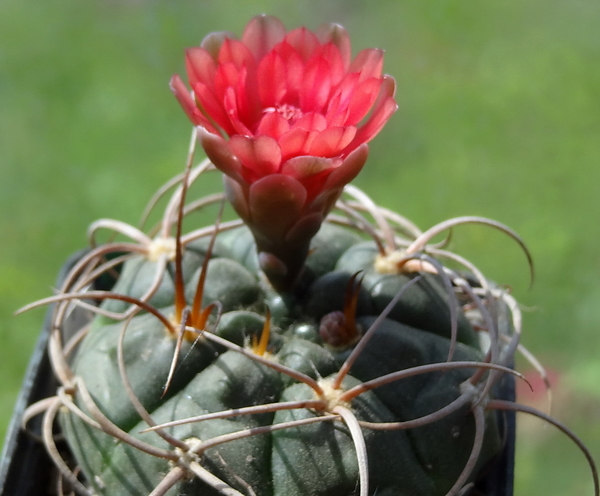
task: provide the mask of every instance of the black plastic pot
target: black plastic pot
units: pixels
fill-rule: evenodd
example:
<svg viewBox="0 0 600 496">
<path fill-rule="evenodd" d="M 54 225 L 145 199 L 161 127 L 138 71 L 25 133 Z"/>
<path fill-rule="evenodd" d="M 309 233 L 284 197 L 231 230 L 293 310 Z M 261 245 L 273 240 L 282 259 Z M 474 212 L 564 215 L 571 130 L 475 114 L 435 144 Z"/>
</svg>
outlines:
<svg viewBox="0 0 600 496">
<path fill-rule="evenodd" d="M 52 307 L 47 313 L 43 328 L 29 363 L 23 383 L 6 436 L 0 463 L 0 496 L 39 496 L 52 494 L 50 490 L 51 481 L 55 478 L 55 468 L 43 444 L 33 436 L 29 432 L 37 434 L 41 433 L 41 418 L 37 417 L 31 421 L 26 432 L 21 428 L 23 416 L 27 407 L 37 401 L 54 395 L 58 384 L 54 377 L 47 352 L 47 347 L 50 331 L 50 320 Z M 88 250 L 83 250 L 70 257 L 62 268 L 57 279 L 57 286 L 61 285 L 69 271 Z M 76 319 L 86 319 L 85 313 L 73 313 L 71 322 L 76 325 Z"/>
<path fill-rule="evenodd" d="M 58 384 L 54 377 L 47 353 L 47 347 L 50 331 L 50 307 L 45 323 L 29 364 L 23 384 L 7 434 L 0 462 L 0 496 L 48 496 L 56 494 L 51 485 L 56 478 L 57 472 L 43 444 L 21 428 L 23 416 L 27 407 L 37 401 L 54 395 Z M 503 420 L 506 444 L 502 453 L 494 461 L 483 478 L 468 495 L 470 496 L 513 496 L 515 435 L 516 428 L 514 412 L 503 412 Z M 514 402 L 515 396 L 515 382 L 513 376 L 505 376 L 497 385 L 497 397 Z M 57 279 L 57 286 L 61 285 L 70 269 L 87 252 L 84 250 L 73 255 L 62 268 Z M 70 328 L 74 330 L 80 328 L 90 316 L 87 312 L 81 310 L 73 312 L 68 323 Z M 38 416 L 29 423 L 28 431 L 38 434 L 41 430 L 41 420 Z"/>
</svg>

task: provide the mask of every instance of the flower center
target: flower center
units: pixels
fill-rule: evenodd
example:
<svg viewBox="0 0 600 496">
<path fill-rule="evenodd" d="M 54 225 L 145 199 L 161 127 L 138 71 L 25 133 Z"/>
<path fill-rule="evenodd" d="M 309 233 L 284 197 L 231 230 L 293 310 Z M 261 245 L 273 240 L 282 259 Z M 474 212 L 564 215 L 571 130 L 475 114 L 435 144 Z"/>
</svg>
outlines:
<svg viewBox="0 0 600 496">
<path fill-rule="evenodd" d="M 269 107 L 264 109 L 265 113 L 277 112 L 291 124 L 293 124 L 298 120 L 304 115 L 301 109 L 295 106 L 290 104 L 285 103 L 283 104 L 279 104 L 274 107 Z"/>
</svg>

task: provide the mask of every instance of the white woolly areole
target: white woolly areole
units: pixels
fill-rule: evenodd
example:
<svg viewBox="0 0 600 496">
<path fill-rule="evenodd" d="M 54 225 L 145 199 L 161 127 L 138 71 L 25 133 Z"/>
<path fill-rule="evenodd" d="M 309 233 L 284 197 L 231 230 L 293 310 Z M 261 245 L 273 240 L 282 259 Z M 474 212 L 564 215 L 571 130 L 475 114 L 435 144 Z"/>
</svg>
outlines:
<svg viewBox="0 0 600 496">
<path fill-rule="evenodd" d="M 350 402 L 340 400 L 340 397 L 346 392 L 341 388 L 337 389 L 333 387 L 334 379 L 322 379 L 317 382 L 323 391 L 322 395 L 318 397 L 319 400 L 323 400 L 327 405 L 325 411 L 332 412 L 336 406 L 342 406 L 346 408 L 350 408 Z"/>
<path fill-rule="evenodd" d="M 170 460 L 168 464 L 172 467 L 179 466 L 183 466 L 189 469 L 189 466 L 193 463 L 200 463 L 200 456 L 194 451 L 197 447 L 201 445 L 202 441 L 196 437 L 192 437 L 184 440 L 184 442 L 188 445 L 189 449 L 185 451 L 179 447 L 175 447 L 175 451 L 179 458 L 177 462 Z M 193 473 L 187 470 L 186 478 L 190 481 L 193 477 Z"/>
<path fill-rule="evenodd" d="M 153 240 L 152 241 L 148 248 L 148 252 L 147 257 L 149 261 L 156 262 L 163 256 L 169 261 L 175 260 L 176 254 L 176 239 L 171 237 L 169 238 L 158 237 Z"/>
<path fill-rule="evenodd" d="M 377 272 L 381 274 L 397 274 L 401 272 L 400 266 L 400 262 L 406 257 L 406 253 L 403 251 L 397 250 L 395 251 L 389 252 L 383 255 L 382 254 L 378 254 L 375 259 L 374 263 L 374 267 Z"/>
<path fill-rule="evenodd" d="M 374 261 L 374 267 L 377 272 L 381 274 L 393 274 L 421 272 L 437 273 L 437 269 L 429 262 L 417 259 L 412 259 L 406 260 L 407 256 L 407 253 L 401 250 L 397 250 L 383 254 L 378 254 Z"/>
</svg>

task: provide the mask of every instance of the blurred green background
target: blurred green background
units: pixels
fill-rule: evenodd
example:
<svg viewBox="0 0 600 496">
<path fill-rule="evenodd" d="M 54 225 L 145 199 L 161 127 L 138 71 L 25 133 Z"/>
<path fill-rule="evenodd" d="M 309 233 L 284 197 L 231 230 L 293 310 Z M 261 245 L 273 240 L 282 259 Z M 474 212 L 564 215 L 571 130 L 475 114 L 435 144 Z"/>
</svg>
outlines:
<svg viewBox="0 0 600 496">
<path fill-rule="evenodd" d="M 4 435 L 27 362 L 43 320 L 43 309 L 13 318 L 13 312 L 25 303 L 49 295 L 57 270 L 68 255 L 86 244 L 85 229 L 96 218 L 109 217 L 135 223 L 152 191 L 183 167 L 191 127 L 167 87 L 172 73 L 183 73 L 183 48 L 197 44 L 211 30 L 240 32 L 250 16 L 264 12 L 280 16 L 289 28 L 304 25 L 315 29 L 322 21 L 339 21 L 350 30 L 355 50 L 374 46 L 386 48 L 386 71 L 397 78 L 400 110 L 373 144 L 370 161 L 356 183 L 386 206 L 397 210 L 424 228 L 455 215 L 483 215 L 506 223 L 521 234 L 534 254 L 538 278 L 529 290 L 525 259 L 511 240 L 483 226 L 456 229 L 453 247 L 481 266 L 491 278 L 511 286 L 525 308 L 524 342 L 557 376 L 555 415 L 580 434 L 597 458 L 600 454 L 600 229 L 600 2 L 596 0 L 440 0 L 436 1 L 258 0 L 243 3 L 233 0 L 160 1 L 124 0 L 1 0 L 0 15 L 0 440 Z M 583 456 L 554 428 L 524 419 L 519 430 L 516 495 L 592 495 L 591 478 Z M 210 182 L 203 186 L 207 191 L 220 186 Z"/>
</svg>

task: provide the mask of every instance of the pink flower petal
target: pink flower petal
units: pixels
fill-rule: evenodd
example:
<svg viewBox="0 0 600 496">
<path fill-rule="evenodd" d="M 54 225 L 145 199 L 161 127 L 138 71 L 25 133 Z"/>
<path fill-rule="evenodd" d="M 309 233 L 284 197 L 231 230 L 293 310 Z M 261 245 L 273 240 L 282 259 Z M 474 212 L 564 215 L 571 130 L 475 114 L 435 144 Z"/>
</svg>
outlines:
<svg viewBox="0 0 600 496">
<path fill-rule="evenodd" d="M 249 48 L 240 41 L 233 39 L 226 39 L 221 46 L 218 57 L 218 61 L 219 65 L 232 64 L 238 69 L 251 66 L 256 63 L 255 59 Z"/>
<path fill-rule="evenodd" d="M 309 177 L 331 168 L 333 163 L 331 159 L 307 155 L 294 157 L 284 163 L 281 169 L 281 173 L 295 178 L 301 181 Z"/>
<path fill-rule="evenodd" d="M 351 55 L 351 43 L 350 38 L 346 30 L 339 24 L 332 23 L 330 24 L 326 24 L 319 27 L 316 34 L 323 45 L 330 42 L 338 48 L 343 64 L 344 71 L 347 71 L 350 65 Z"/>
<path fill-rule="evenodd" d="M 236 39 L 236 37 L 233 33 L 225 31 L 215 32 L 209 34 L 202 40 L 201 47 L 206 50 L 215 62 L 217 61 L 219 52 L 222 45 L 226 39 Z"/>
<path fill-rule="evenodd" d="M 304 82 L 305 65 L 299 52 L 285 41 L 276 46 L 274 50 L 281 58 L 285 67 L 285 77 L 286 91 L 284 96 L 286 103 L 290 103 L 294 105 L 298 105 L 298 93 Z"/>
<path fill-rule="evenodd" d="M 241 120 L 239 112 L 237 99 L 235 91 L 232 87 L 226 89 L 223 101 L 223 105 L 231 126 L 234 128 L 235 132 L 230 134 L 233 136 L 237 134 L 246 135 L 251 135 L 252 133 L 246 126 L 244 122 Z"/>
<path fill-rule="evenodd" d="M 382 103 L 382 102 L 395 97 L 396 87 L 396 82 L 394 78 L 388 75 L 384 75 L 382 79 L 383 79 L 379 92 L 377 99 L 374 104 L 374 112 L 376 112 L 378 108 Z"/>
<path fill-rule="evenodd" d="M 305 69 L 304 80 L 300 90 L 300 106 L 303 111 L 321 111 L 325 106 L 329 98 L 332 86 L 331 80 L 330 65 L 325 59 L 321 58 L 311 60 Z"/>
<path fill-rule="evenodd" d="M 310 147 L 309 154 L 319 157 L 331 157 L 338 156 L 343 149 L 350 143 L 356 134 L 357 130 L 354 126 L 349 126 L 347 127 L 337 127 L 329 128 L 318 134 L 315 138 Z"/>
<path fill-rule="evenodd" d="M 219 100 L 222 100 L 228 88 L 235 88 L 239 82 L 241 71 L 232 63 L 228 63 L 219 65 L 216 72 L 214 83 L 214 90 L 216 95 Z"/>
<path fill-rule="evenodd" d="M 371 77 L 381 77 L 383 66 L 383 51 L 379 49 L 365 49 L 358 53 L 358 54 L 350 66 L 349 73 L 356 72 L 360 74 L 360 82 Z"/>
<path fill-rule="evenodd" d="M 282 59 L 277 53 L 273 51 L 264 58 L 259 65 L 257 72 L 257 78 L 260 100 L 264 108 L 274 108 L 283 98 L 287 92 L 286 67 Z"/>
<path fill-rule="evenodd" d="M 359 146 L 346 157 L 339 167 L 332 171 L 323 185 L 322 189 L 325 190 L 341 188 L 352 181 L 362 169 L 368 157 L 368 153 L 369 149 L 366 143 Z"/>
<path fill-rule="evenodd" d="M 280 112 L 274 111 L 265 112 L 259 123 L 256 134 L 262 135 L 262 134 L 270 136 L 278 140 L 282 135 L 290 130 L 290 126 L 287 120 L 281 116 Z"/>
<path fill-rule="evenodd" d="M 346 74 L 346 71 L 343 60 L 338 48 L 332 43 L 328 43 L 320 47 L 315 54 L 315 58 L 321 58 L 329 63 L 329 70 L 332 88 L 340 84 Z"/>
<path fill-rule="evenodd" d="M 392 97 L 390 97 L 384 101 L 378 109 L 378 112 L 373 114 L 369 120 L 358 131 L 353 143 L 350 144 L 348 148 L 352 150 L 353 144 L 366 143 L 370 141 L 378 134 L 389 119 L 396 111 L 398 107 L 395 101 Z"/>
<path fill-rule="evenodd" d="M 347 148 L 346 152 L 352 150 L 361 143 L 366 143 L 375 137 L 393 114 L 398 108 L 393 96 L 395 91 L 395 82 L 393 78 L 386 76 L 383 83 L 373 109 L 371 115 L 365 124 L 359 128 L 357 133 L 354 139 Z"/>
<path fill-rule="evenodd" d="M 307 153 L 313 138 L 309 131 L 296 127 L 294 127 L 288 132 L 282 135 L 279 140 L 279 143 L 281 147 L 282 154 L 282 158 L 284 161 L 291 157 L 301 155 L 306 155 Z"/>
<path fill-rule="evenodd" d="M 303 129 L 307 131 L 324 131 L 327 127 L 327 122 L 325 118 L 321 113 L 315 112 L 309 112 L 304 114 L 301 118 L 296 121 L 293 126 L 295 128 L 299 128 Z"/>
<path fill-rule="evenodd" d="M 340 114 L 346 116 L 348 112 L 348 108 L 353 94 L 358 84 L 360 74 L 354 73 L 346 75 L 338 86 L 334 90 L 327 105 L 325 115 L 330 126 L 335 119 L 336 125 L 340 125 L 339 118 Z"/>
<path fill-rule="evenodd" d="M 199 111 L 203 114 L 204 118 L 210 121 L 212 125 L 216 124 L 228 134 L 235 132 L 235 130 L 231 124 L 229 119 L 223 107 L 222 101 L 218 101 L 214 94 L 205 84 L 198 82 L 193 88 L 197 106 Z M 215 130 L 214 132 L 218 134 Z"/>
<path fill-rule="evenodd" d="M 213 85 L 217 67 L 215 62 L 209 53 L 201 47 L 195 47 L 186 50 L 186 68 L 190 84 L 193 88 L 198 81 L 210 87 Z"/>
<path fill-rule="evenodd" d="M 188 89 L 178 75 L 176 75 L 171 78 L 170 87 L 182 107 L 194 125 L 202 126 L 214 132 L 217 132 L 214 128 L 202 114 L 197 107 L 196 104 L 192 98 Z"/>
<path fill-rule="evenodd" d="M 341 102 L 342 98 L 340 94 L 336 94 L 330 98 L 327 109 L 325 115 L 327 126 L 335 127 L 336 126 L 341 126 L 345 124 L 347 119 L 348 111 L 348 105 L 346 103 L 342 109 Z"/>
<path fill-rule="evenodd" d="M 242 176 L 242 165 L 238 159 L 231 150 L 228 142 L 219 136 L 207 131 L 202 128 L 198 128 L 198 138 L 206 154 L 213 164 L 226 175 L 243 184 L 244 180 Z"/>
<path fill-rule="evenodd" d="M 242 42 L 250 49 L 257 61 L 261 59 L 278 43 L 284 39 L 286 32 L 285 27 L 281 21 L 273 16 L 261 15 L 253 18 L 247 25 L 242 36 Z"/>
<path fill-rule="evenodd" d="M 249 67 L 244 67 L 240 69 L 238 79 L 234 89 L 238 114 L 238 120 L 244 123 L 244 129 L 254 130 L 253 124 L 259 121 L 262 114 L 262 107 L 259 100 L 258 93 L 258 88 L 256 84 L 255 72 Z M 252 132 L 244 134 L 254 134 Z"/>
<path fill-rule="evenodd" d="M 269 136 L 248 137 L 248 136 L 235 135 L 230 140 L 230 146 L 232 151 L 244 166 L 252 171 L 258 178 L 278 172 L 281 164 L 281 150 L 276 140 Z"/>
<path fill-rule="evenodd" d="M 313 54 L 320 46 L 319 40 L 317 38 L 311 31 L 304 27 L 300 27 L 291 31 L 286 35 L 285 40 L 290 45 L 299 53 L 303 61 L 303 62 L 307 62 Z"/>
<path fill-rule="evenodd" d="M 383 82 L 381 79 L 375 78 L 369 78 L 358 85 L 351 97 L 348 106 L 348 113 L 346 119 L 346 124 L 353 125 L 357 124 L 366 116 L 373 106 L 377 98 Z"/>
<path fill-rule="evenodd" d="M 240 133 L 240 128 L 246 130 L 251 122 L 257 119 L 260 112 L 260 106 L 254 74 L 254 59 L 248 50 L 235 40 L 228 40 L 223 44 L 220 54 L 220 62 L 214 78 L 214 89 L 217 99 L 224 105 L 231 104 L 230 87 L 235 92 L 235 120 L 240 121 L 232 124 Z M 243 122 L 244 126 L 240 127 L 239 122 Z M 233 117 L 228 113 L 229 119 Z"/>
</svg>

